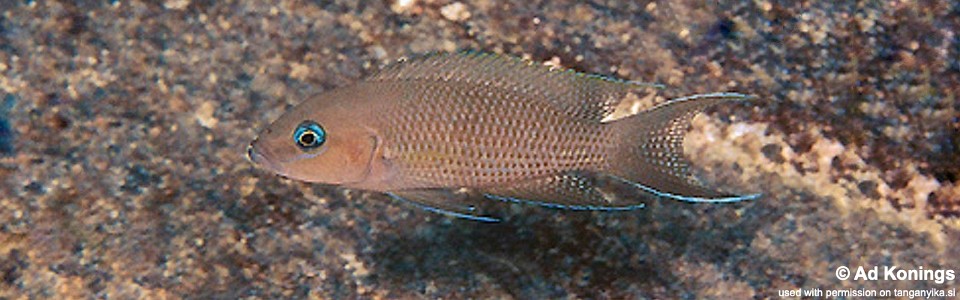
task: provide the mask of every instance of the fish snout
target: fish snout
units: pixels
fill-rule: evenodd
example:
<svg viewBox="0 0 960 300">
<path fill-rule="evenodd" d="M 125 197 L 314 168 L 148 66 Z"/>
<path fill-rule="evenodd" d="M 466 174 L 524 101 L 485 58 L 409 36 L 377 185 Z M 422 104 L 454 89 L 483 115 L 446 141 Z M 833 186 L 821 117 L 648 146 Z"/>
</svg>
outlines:
<svg viewBox="0 0 960 300">
<path fill-rule="evenodd" d="M 265 149 L 257 146 L 259 139 L 255 139 L 246 147 L 246 155 L 248 160 L 257 165 L 269 165 L 270 162 L 268 158 L 269 154 L 264 152 Z"/>
<path fill-rule="evenodd" d="M 259 154 L 255 152 L 254 148 L 252 143 L 246 147 L 246 156 L 248 160 L 254 163 L 258 163 L 258 159 L 259 160 L 263 159 L 259 156 Z"/>
</svg>

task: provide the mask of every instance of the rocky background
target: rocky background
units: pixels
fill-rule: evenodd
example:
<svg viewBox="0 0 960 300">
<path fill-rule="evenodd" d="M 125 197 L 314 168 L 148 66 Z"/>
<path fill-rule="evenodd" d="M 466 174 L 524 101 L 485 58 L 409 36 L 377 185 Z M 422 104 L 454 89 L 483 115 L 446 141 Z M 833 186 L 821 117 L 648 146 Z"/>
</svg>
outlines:
<svg viewBox="0 0 960 300">
<path fill-rule="evenodd" d="M 888 266 L 960 269 L 960 4 L 955 1 L 867 1 L 863 4 L 787 1 L 674 1 L 661 3 L 641 1 L 304 1 L 28 1 L 0 2 L 0 298 L 485 298 L 729 298 L 776 297 L 779 289 L 814 288 L 832 289 L 957 288 L 960 281 L 839 281 L 833 274 L 838 266 Z M 307 96 L 357 81 L 383 64 L 411 54 L 465 49 L 502 53 L 594 73 L 666 84 L 675 95 L 734 90 L 759 96 L 759 101 L 721 107 L 696 120 L 687 149 L 710 181 L 739 190 L 765 193 L 761 199 L 746 203 L 711 205 L 656 201 L 645 210 L 626 213 L 588 213 L 513 206 L 505 222 L 493 225 L 450 219 L 387 200 L 382 195 L 293 182 L 254 168 L 244 157 L 245 146 L 261 128 Z"/>
</svg>

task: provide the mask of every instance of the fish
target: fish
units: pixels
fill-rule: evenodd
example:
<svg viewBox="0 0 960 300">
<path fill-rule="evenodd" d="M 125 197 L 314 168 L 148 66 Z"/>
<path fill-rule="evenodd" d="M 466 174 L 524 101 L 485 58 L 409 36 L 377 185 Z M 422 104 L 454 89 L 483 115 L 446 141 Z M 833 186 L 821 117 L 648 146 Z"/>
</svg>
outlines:
<svg viewBox="0 0 960 300">
<path fill-rule="evenodd" d="M 434 212 L 475 221 L 498 222 L 503 218 L 480 208 L 491 202 L 517 202 L 571 210 L 625 211 L 643 208 L 650 199 L 668 198 L 681 201 L 719 203 L 756 199 L 761 194 L 737 195 L 712 190 L 694 175 L 691 162 L 683 156 L 683 142 L 693 117 L 713 105 L 756 98 L 748 95 L 731 92 L 700 94 L 667 100 L 643 110 L 629 111 L 626 99 L 648 99 L 665 87 L 657 84 L 623 80 L 543 65 L 510 56 L 481 53 L 435 53 L 404 60 L 387 66 L 361 81 L 315 95 L 289 110 L 259 133 L 247 148 L 248 159 L 256 165 L 284 177 L 302 181 L 377 192 Z"/>
</svg>

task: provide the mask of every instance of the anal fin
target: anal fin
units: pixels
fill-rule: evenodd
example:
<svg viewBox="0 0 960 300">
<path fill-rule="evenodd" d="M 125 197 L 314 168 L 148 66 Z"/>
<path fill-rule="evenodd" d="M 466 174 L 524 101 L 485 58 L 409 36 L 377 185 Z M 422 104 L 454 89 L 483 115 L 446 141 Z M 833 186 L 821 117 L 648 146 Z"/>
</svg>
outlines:
<svg viewBox="0 0 960 300">
<path fill-rule="evenodd" d="M 450 189 L 413 189 L 407 190 L 396 191 L 385 193 L 390 197 L 399 201 L 409 203 L 420 208 L 428 211 L 458 218 L 484 222 L 500 222 L 500 218 L 492 216 L 484 212 L 482 208 L 482 199 L 477 199 L 467 192 Z"/>
<path fill-rule="evenodd" d="M 561 174 L 524 181 L 509 185 L 488 188 L 481 190 L 489 198 L 504 201 L 533 204 L 551 208 L 577 210 L 618 211 L 639 209 L 645 207 L 644 198 L 640 197 L 631 197 L 630 191 L 636 189 L 631 186 L 604 174 L 587 171 L 569 171 Z"/>
</svg>

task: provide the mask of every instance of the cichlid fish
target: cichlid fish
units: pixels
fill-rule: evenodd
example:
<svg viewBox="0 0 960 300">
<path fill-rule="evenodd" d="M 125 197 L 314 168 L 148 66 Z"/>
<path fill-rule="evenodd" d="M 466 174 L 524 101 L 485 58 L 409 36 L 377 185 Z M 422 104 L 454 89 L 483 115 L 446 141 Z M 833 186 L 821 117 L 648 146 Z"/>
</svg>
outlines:
<svg viewBox="0 0 960 300">
<path fill-rule="evenodd" d="M 489 54 L 434 54 L 393 64 L 361 82 L 320 94 L 294 107 L 265 129 L 248 147 L 249 160 L 283 176 L 299 180 L 381 192 L 432 211 L 480 221 L 498 221 L 497 217 L 476 209 L 484 201 L 495 200 L 534 203 L 557 208 L 588 210 L 626 210 L 642 208 L 645 199 L 661 197 L 694 202 L 731 202 L 752 199 L 759 195 L 736 196 L 710 190 L 692 175 L 689 161 L 683 157 L 683 140 L 692 118 L 704 109 L 720 103 L 752 98 L 739 93 L 712 93 L 674 99 L 627 117 L 616 118 L 622 99 L 657 93 L 658 85 L 625 81 L 546 67 L 518 59 Z"/>
</svg>

